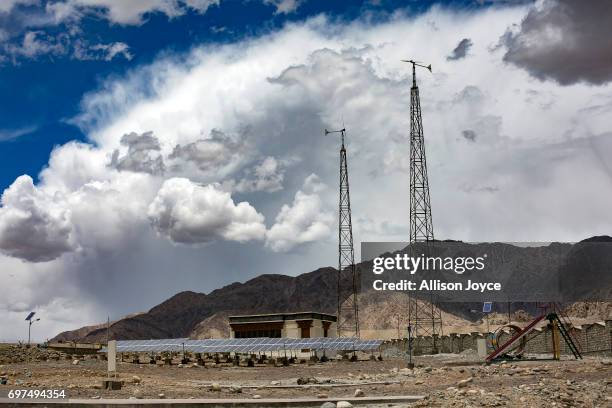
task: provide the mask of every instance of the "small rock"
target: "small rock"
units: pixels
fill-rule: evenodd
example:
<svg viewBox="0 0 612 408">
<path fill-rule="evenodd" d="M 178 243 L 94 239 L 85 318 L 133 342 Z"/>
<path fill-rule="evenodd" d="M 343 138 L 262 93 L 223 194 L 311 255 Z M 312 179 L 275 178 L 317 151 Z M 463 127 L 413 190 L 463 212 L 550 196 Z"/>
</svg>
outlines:
<svg viewBox="0 0 612 408">
<path fill-rule="evenodd" d="M 158 395 L 158 399 L 165 399 L 165 394 L 161 393 L 159 394 Z"/>
<path fill-rule="evenodd" d="M 213 391 L 221 391 L 221 387 L 219 383 L 212 383 L 210 388 L 212 392 Z"/>
<path fill-rule="evenodd" d="M 281 382 L 279 381 L 271 381 L 271 383 L 269 384 L 276 386 L 281 384 Z"/>
<path fill-rule="evenodd" d="M 251 397 L 254 399 L 261 399 L 261 396 L 259 394 L 255 394 Z"/>
<path fill-rule="evenodd" d="M 142 381 L 140 377 L 136 375 L 132 376 L 132 383 L 136 384 L 140 384 Z"/>
<path fill-rule="evenodd" d="M 420 385 L 424 384 L 424 381 L 422 380 L 417 380 L 416 382 L 415 380 L 415 385 Z"/>
<path fill-rule="evenodd" d="M 325 402 L 319 407 L 322 408 L 336 408 L 336 404 L 332 403 L 334 402 Z"/>
<path fill-rule="evenodd" d="M 364 390 L 358 389 L 356 389 L 354 393 L 354 397 L 364 397 L 365 395 L 363 391 Z"/>
<path fill-rule="evenodd" d="M 471 377 L 468 378 L 463 380 L 461 380 L 457 383 L 457 387 L 459 388 L 463 388 L 467 386 L 467 385 L 473 381 L 473 378 Z"/>
<path fill-rule="evenodd" d="M 137 399 L 142 399 L 143 395 L 143 393 L 141 389 L 139 388 L 137 388 L 133 391 L 132 396 Z"/>
<path fill-rule="evenodd" d="M 232 393 L 242 393 L 242 390 L 240 386 L 233 385 L 229 387 L 229 392 Z"/>
<path fill-rule="evenodd" d="M 329 397 L 329 395 L 325 393 L 319 393 L 318 395 L 317 393 L 317 398 L 322 399 L 330 398 Z M 335 408 L 335 404 L 334 407 Z"/>
<path fill-rule="evenodd" d="M 74 361 L 73 359 L 72 365 L 79 365 L 80 361 L 75 359 Z"/>
<path fill-rule="evenodd" d="M 412 370 L 411 370 L 407 368 L 402 368 L 399 372 L 400 374 L 405 376 L 409 376 L 413 374 Z"/>
<path fill-rule="evenodd" d="M 350 402 L 346 401 L 340 401 L 336 404 L 336 408 L 352 408 L 353 406 Z"/>
<path fill-rule="evenodd" d="M 100 399 L 101 397 L 97 395 L 93 396 L 92 395 L 91 399 Z"/>
</svg>

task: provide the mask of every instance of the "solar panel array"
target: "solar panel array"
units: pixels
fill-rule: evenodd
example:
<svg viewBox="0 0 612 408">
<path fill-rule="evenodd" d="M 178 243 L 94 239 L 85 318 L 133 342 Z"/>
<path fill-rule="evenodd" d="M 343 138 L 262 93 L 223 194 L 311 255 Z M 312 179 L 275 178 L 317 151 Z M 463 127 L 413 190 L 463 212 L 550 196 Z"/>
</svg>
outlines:
<svg viewBox="0 0 612 408">
<path fill-rule="evenodd" d="M 242 353 L 254 353 L 274 351 L 310 349 L 311 350 L 366 351 L 378 349 L 383 340 L 362 340 L 352 337 L 344 338 L 263 338 L 242 338 L 220 339 L 191 340 L 186 338 L 176 339 L 144 340 L 117 341 L 117 352 L 149 352 L 153 353 L 164 352 L 179 352 L 186 351 L 198 353 L 225 353 L 229 352 Z M 101 352 L 106 352 L 106 348 L 102 348 Z"/>
</svg>

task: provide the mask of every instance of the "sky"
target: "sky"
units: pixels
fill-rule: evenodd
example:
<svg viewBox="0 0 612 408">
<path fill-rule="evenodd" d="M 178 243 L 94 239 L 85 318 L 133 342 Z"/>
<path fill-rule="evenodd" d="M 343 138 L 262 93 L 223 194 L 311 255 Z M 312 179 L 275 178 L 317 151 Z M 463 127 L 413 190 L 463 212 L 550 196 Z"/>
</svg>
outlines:
<svg viewBox="0 0 612 408">
<path fill-rule="evenodd" d="M 27 337 L 26 314 L 34 310 L 41 319 L 34 328 L 33 339 L 43 340 L 63 331 L 146 310 L 182 290 L 205 292 L 266 273 L 298 274 L 337 263 L 338 138 L 322 131 L 345 126 L 356 250 L 365 241 L 406 241 L 408 236 L 410 67 L 400 59 L 416 59 L 432 66 L 432 72 L 418 70 L 435 234 L 436 238 L 470 241 L 540 242 L 572 241 L 612 233 L 612 84 L 612 4 L 605 0 L 584 3 L 567 0 L 433 2 L 280 0 L 0 0 L 0 341 Z"/>
</svg>

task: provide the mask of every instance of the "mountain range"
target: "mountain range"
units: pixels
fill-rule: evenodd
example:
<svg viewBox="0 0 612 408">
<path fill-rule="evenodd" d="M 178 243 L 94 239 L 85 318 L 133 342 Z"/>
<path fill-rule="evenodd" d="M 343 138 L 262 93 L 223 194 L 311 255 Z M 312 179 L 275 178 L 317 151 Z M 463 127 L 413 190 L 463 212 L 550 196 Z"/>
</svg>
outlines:
<svg viewBox="0 0 612 408">
<path fill-rule="evenodd" d="M 234 314 L 251 314 L 308 311 L 335 313 L 337 305 L 337 269 L 325 267 L 295 277 L 279 274 L 264 274 L 242 283 L 236 282 L 206 294 L 190 291 L 180 292 L 144 313 L 132 314 L 111 323 L 108 332 L 111 339 L 145 339 L 191 337 L 200 338 L 212 336 L 221 337 L 229 335 L 227 316 Z M 534 249 L 502 243 L 486 244 L 463 244 L 472 252 L 494 251 L 511 255 L 510 265 L 518 265 L 532 262 L 524 260 L 537 259 L 538 267 L 529 269 L 522 265 L 520 280 L 529 279 L 540 282 L 555 278 L 579 287 L 582 300 L 600 300 L 609 301 L 612 297 L 611 275 L 606 268 L 612 254 L 608 245 L 593 248 L 592 243 L 611 244 L 612 238 L 605 236 L 589 238 L 576 244 L 551 244 Z M 403 318 L 391 302 L 405 302 L 405 293 L 392 294 L 370 290 L 372 277 L 368 274 L 362 281 L 360 320 L 362 329 L 392 330 Z M 482 319 L 482 315 L 474 312 L 482 306 L 477 302 L 446 302 L 438 304 L 446 321 L 453 321 L 456 325 L 467 324 Z M 51 341 L 105 342 L 107 337 L 107 324 L 99 324 L 57 334 Z M 510 311 L 525 311 L 532 314 L 537 313 L 537 305 L 532 302 L 510 302 Z M 561 251 L 564 261 L 547 268 L 540 268 L 541 259 L 558 259 Z M 372 260 L 356 265 L 361 272 L 371 270 Z M 599 317 L 610 312 L 609 306 L 595 308 Z M 499 312 L 505 312 L 508 305 L 499 305 Z M 584 314 L 585 307 L 574 307 L 568 310 L 580 310 Z"/>
</svg>

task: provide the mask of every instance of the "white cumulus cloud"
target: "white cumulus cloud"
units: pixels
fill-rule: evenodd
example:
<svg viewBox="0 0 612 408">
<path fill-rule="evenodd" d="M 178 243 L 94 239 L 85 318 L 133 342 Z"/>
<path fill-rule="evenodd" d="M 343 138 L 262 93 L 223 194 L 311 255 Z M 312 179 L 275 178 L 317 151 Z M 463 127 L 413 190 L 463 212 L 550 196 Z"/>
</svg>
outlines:
<svg viewBox="0 0 612 408">
<path fill-rule="evenodd" d="M 325 190 L 325 186 L 315 174 L 311 174 L 305 180 L 301 190 L 297 192 L 291 205 L 284 205 L 277 216 L 274 224 L 266 234 L 266 245 L 274 251 L 287 251 L 300 244 L 316 241 L 327 237 L 330 233 L 330 228 L 334 220 L 333 215 L 325 209 L 319 193 Z"/>
<path fill-rule="evenodd" d="M 265 232 L 264 217 L 260 214 L 247 202 L 234 203 L 230 194 L 221 190 L 215 185 L 200 186 L 184 178 L 173 178 L 165 181 L 148 210 L 148 216 L 155 230 L 177 243 L 193 244 L 206 243 L 221 239 L 244 242 L 264 238 Z"/>
<path fill-rule="evenodd" d="M 21 176 L 2 194 L 0 213 L 0 251 L 10 256 L 17 257 L 28 261 L 37 262 L 49 261 L 59 257 L 64 253 L 74 250 L 76 246 L 70 214 L 63 202 L 62 195 L 49 196 L 34 186 L 32 178 L 28 176 Z"/>
</svg>

